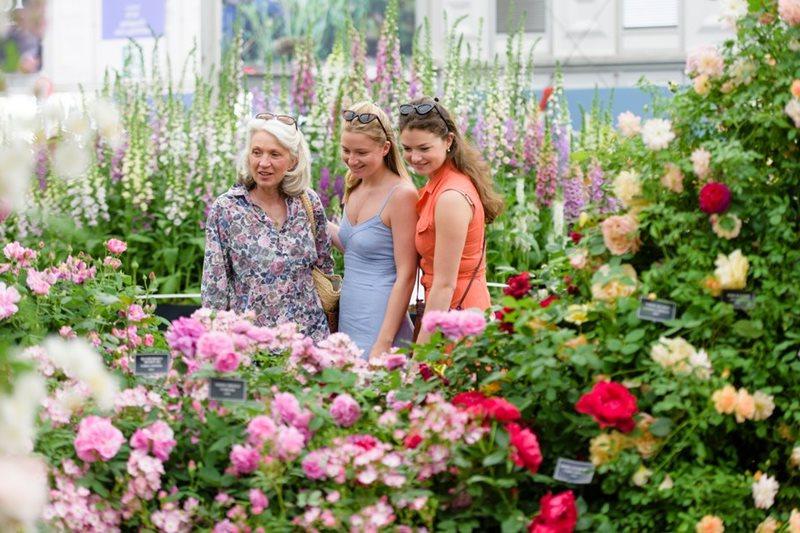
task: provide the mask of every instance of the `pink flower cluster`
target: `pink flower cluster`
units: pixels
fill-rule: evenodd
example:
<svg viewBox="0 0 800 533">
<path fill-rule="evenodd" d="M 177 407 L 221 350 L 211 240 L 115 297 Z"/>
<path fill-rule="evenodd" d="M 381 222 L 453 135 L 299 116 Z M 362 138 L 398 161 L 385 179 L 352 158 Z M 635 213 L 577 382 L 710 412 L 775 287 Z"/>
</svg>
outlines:
<svg viewBox="0 0 800 533">
<path fill-rule="evenodd" d="M 233 372 L 241 366 L 249 366 L 252 354 L 263 350 L 270 351 L 286 349 L 288 345 L 286 337 L 287 327 L 270 328 L 254 326 L 249 320 L 249 316 L 238 315 L 230 311 L 215 311 L 208 309 L 199 309 L 190 318 L 182 317 L 172 323 L 165 335 L 168 344 L 173 351 L 182 356 L 183 362 L 187 365 L 189 374 L 196 372 L 205 363 L 211 364 L 218 372 Z M 292 338 L 296 333 L 295 325 L 289 325 L 293 331 Z"/>
<path fill-rule="evenodd" d="M 396 518 L 393 507 L 389 505 L 387 496 L 383 496 L 379 501 L 372 505 L 365 507 L 359 512 L 350 517 L 351 531 L 355 531 L 369 533 L 376 533 L 394 522 Z"/>
<path fill-rule="evenodd" d="M 91 392 L 86 384 L 82 382 L 73 380 L 67 382 L 50 396 L 42 400 L 42 406 L 44 410 L 41 414 L 42 420 L 48 420 L 52 427 L 58 427 L 64 425 L 69 424 L 72 416 L 87 402 L 91 395 Z"/>
<path fill-rule="evenodd" d="M 282 461 L 292 461 L 298 457 L 311 437 L 309 424 L 313 415 L 310 410 L 302 408 L 296 397 L 289 393 L 276 392 L 272 401 L 270 415 L 258 415 L 250 421 L 246 430 L 248 443 L 234 445 L 229 456 L 231 463 L 231 472 L 237 475 L 245 475 L 253 472 L 262 464 L 268 464 L 276 458 Z"/>
<path fill-rule="evenodd" d="M 54 530 L 92 532 L 100 533 L 119 530 L 121 517 L 119 512 L 108 502 L 104 500 L 86 488 L 76 484 L 75 480 L 83 475 L 86 471 L 79 469 L 71 460 L 67 459 L 62 462 L 64 473 L 57 470 L 53 471 L 54 479 L 54 488 L 50 490 L 50 500 L 43 514 L 43 518 Z"/>
<path fill-rule="evenodd" d="M 118 394 L 115 399 L 115 412 L 118 414 L 127 408 L 133 408 L 140 409 L 147 413 L 156 408 L 160 409 L 164 406 L 161 396 L 157 393 L 144 387 L 142 384 L 134 388 L 125 389 Z"/>
<path fill-rule="evenodd" d="M 140 305 L 136 304 L 131 304 L 125 312 L 121 312 L 129 322 L 140 322 L 146 319 L 149 315 L 145 313 L 143 309 Z"/>
<path fill-rule="evenodd" d="M 453 310 L 449 311 L 437 311 L 433 310 L 425 313 L 422 323 L 423 328 L 428 332 L 432 332 L 438 328 L 447 337 L 452 340 L 458 341 L 468 336 L 473 336 L 481 334 L 485 330 L 486 324 L 486 320 L 483 314 L 478 312 Z"/>
<path fill-rule="evenodd" d="M 180 509 L 175 502 L 165 502 L 160 510 L 153 512 L 150 516 L 151 522 L 163 532 L 174 533 L 188 533 L 192 530 L 191 517 L 191 512 L 198 504 L 197 500 L 190 497 L 184 505 L 184 509 Z"/>
<path fill-rule="evenodd" d="M 140 498 L 146 500 L 152 499 L 161 487 L 161 476 L 165 474 L 163 463 L 158 458 L 151 456 L 140 450 L 133 450 L 127 462 L 127 471 L 131 478 L 129 481 L 127 490 L 121 499 L 121 503 L 127 507 L 136 507 L 135 499 Z"/>
<path fill-rule="evenodd" d="M 27 271 L 27 276 L 26 283 L 33 293 L 39 295 L 48 295 L 51 288 L 59 279 L 57 274 L 50 270 L 41 272 L 29 267 Z"/>
<path fill-rule="evenodd" d="M 113 458 L 117 453 L 125 440 L 121 431 L 114 426 L 109 419 L 92 415 L 86 417 L 80 422 L 74 443 L 74 447 L 79 458 L 87 462 L 93 462 L 98 460 L 107 461 Z"/>
<path fill-rule="evenodd" d="M 695 48 L 688 53 L 686 64 L 685 73 L 691 76 L 696 75 L 704 75 L 710 78 L 718 77 L 722 75 L 724 71 L 724 60 L 715 46 L 711 45 L 704 45 Z"/>
<path fill-rule="evenodd" d="M 18 267 L 27 268 L 36 260 L 38 254 L 35 250 L 22 246 L 19 242 L 14 241 L 4 246 L 3 251 L 6 258 L 16 263 Z"/>
<path fill-rule="evenodd" d="M 319 448 L 307 454 L 301 464 L 304 472 L 310 480 L 330 479 L 342 485 L 350 478 L 363 485 L 371 485 L 376 482 L 394 488 L 406 485 L 408 461 L 389 444 L 381 441 L 369 434 L 361 434 L 335 438 L 329 447 Z"/>
<path fill-rule="evenodd" d="M 780 18 L 790 26 L 796 26 L 800 25 L 800 0 L 779 0 L 778 5 L 778 11 Z"/>
<path fill-rule="evenodd" d="M 291 352 L 287 365 L 290 370 L 297 372 L 302 372 L 310 376 L 314 376 L 326 368 L 334 368 L 351 371 L 363 377 L 368 372 L 367 363 L 361 358 L 362 352 L 346 334 L 336 333 L 315 345 L 311 338 L 301 337 L 294 340 L 291 344 Z M 306 376 L 301 374 L 296 377 L 303 384 L 306 380 Z"/>
<path fill-rule="evenodd" d="M 145 453 L 150 452 L 157 458 L 162 461 L 167 461 L 172 450 L 176 446 L 177 442 L 174 438 L 174 433 L 170 426 L 164 421 L 158 420 L 149 426 L 144 428 L 140 428 L 135 431 L 130 440 L 131 447 Z"/>
<path fill-rule="evenodd" d="M 96 275 L 96 266 L 89 267 L 87 263 L 83 260 L 70 255 L 64 262 L 55 267 L 51 267 L 46 271 L 57 274 L 58 278 L 70 281 L 77 284 L 81 284 L 90 279 L 93 279 Z"/>
<path fill-rule="evenodd" d="M 155 340 L 153 334 L 149 333 L 142 335 L 139 334 L 138 326 L 130 325 L 124 328 L 112 328 L 111 333 L 117 344 L 114 348 L 109 348 L 108 351 L 117 357 L 113 363 L 125 371 L 129 371 L 130 360 L 125 356 L 142 346 L 149 347 L 153 345 Z"/>
<path fill-rule="evenodd" d="M 5 319 L 15 314 L 19 309 L 16 304 L 20 301 L 21 295 L 14 286 L 8 286 L 4 283 L 0 281 L 0 320 Z"/>
</svg>

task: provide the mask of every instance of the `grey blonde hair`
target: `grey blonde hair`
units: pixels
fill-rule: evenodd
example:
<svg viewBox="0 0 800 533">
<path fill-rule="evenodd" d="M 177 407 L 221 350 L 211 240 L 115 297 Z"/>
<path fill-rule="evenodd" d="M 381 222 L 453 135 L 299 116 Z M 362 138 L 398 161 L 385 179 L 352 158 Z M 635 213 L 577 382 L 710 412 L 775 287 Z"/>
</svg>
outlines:
<svg viewBox="0 0 800 533">
<path fill-rule="evenodd" d="M 267 132 L 275 137 L 280 145 L 287 149 L 293 157 L 297 160 L 297 164 L 284 175 L 280 188 L 287 196 L 299 196 L 310 187 L 311 183 L 310 150 L 304 136 L 294 125 L 288 125 L 274 119 L 268 120 L 252 118 L 248 123 L 244 150 L 240 155 L 238 166 L 238 176 L 237 183 L 243 185 L 248 189 L 255 187 L 255 181 L 250 174 L 248 162 L 252 144 L 252 138 L 255 133 L 261 131 Z"/>
</svg>

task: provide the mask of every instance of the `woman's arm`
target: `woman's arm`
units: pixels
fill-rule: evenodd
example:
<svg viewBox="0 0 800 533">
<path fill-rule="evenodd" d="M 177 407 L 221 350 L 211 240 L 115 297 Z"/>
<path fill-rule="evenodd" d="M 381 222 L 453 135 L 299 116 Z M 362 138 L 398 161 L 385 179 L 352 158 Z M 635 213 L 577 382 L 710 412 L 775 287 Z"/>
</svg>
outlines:
<svg viewBox="0 0 800 533">
<path fill-rule="evenodd" d="M 344 248 L 339 237 L 340 226 L 331 221 L 327 221 L 327 232 L 330 239 L 332 243 L 339 251 L 344 252 Z"/>
<path fill-rule="evenodd" d="M 459 268 L 465 244 L 468 228 L 473 215 L 473 209 L 462 193 L 454 190 L 449 190 L 442 193 L 438 198 L 434 212 L 436 233 L 435 237 L 434 270 L 432 283 L 425 306 L 426 313 L 431 310 L 448 310 L 456 287 Z M 431 335 L 423 329 L 419 334 L 417 342 L 421 344 L 426 343 Z"/>
<path fill-rule="evenodd" d="M 397 276 L 389 297 L 383 321 L 370 355 L 379 355 L 389 350 L 406 315 L 411 294 L 413 290 L 417 265 L 417 254 L 414 241 L 417 221 L 416 204 L 418 198 L 416 190 L 410 187 L 402 187 L 397 190 L 386 209 L 392 232 L 393 247 Z"/>
<path fill-rule="evenodd" d="M 228 258 L 227 241 L 222 235 L 220 225 L 220 209 L 217 201 L 212 206 L 206 221 L 206 236 L 204 260 L 201 287 L 202 307 L 224 310 L 229 309 L 232 299 L 232 289 L 231 285 L 232 273 L 232 268 Z"/>
<path fill-rule="evenodd" d="M 316 232 L 315 243 L 318 258 L 315 266 L 328 275 L 333 274 L 334 261 L 331 255 L 331 239 L 328 234 L 327 229 L 327 219 L 321 202 L 316 192 L 308 189 L 308 195 L 311 200 L 314 214 L 315 234 Z"/>
</svg>

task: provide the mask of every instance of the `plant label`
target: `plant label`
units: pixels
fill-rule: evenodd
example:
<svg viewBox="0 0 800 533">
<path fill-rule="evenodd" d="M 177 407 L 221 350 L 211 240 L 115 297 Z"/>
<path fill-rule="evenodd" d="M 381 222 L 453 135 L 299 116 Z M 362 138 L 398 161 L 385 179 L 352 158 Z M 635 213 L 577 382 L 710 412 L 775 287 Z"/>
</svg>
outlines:
<svg viewBox="0 0 800 533">
<path fill-rule="evenodd" d="M 755 307 L 755 293 L 733 290 L 726 290 L 723 295 L 723 300 L 733 305 L 734 309 L 747 311 Z"/>
<path fill-rule="evenodd" d="M 209 399 L 221 401 L 242 401 L 246 400 L 246 384 L 244 380 L 223 378 L 209 378 Z"/>
<path fill-rule="evenodd" d="M 585 462 L 558 457 L 553 478 L 560 481 L 572 484 L 588 484 L 592 481 L 595 470 L 595 466 L 590 462 Z"/>
<path fill-rule="evenodd" d="M 170 355 L 167 353 L 143 353 L 134 355 L 134 375 L 139 376 L 150 377 L 164 375 L 168 373 L 170 365 Z"/>
<path fill-rule="evenodd" d="M 676 303 L 666 300 L 651 300 L 644 298 L 640 298 L 640 306 L 637 312 L 637 317 L 641 320 L 645 320 L 655 322 L 664 322 L 675 319 L 676 313 Z"/>
</svg>

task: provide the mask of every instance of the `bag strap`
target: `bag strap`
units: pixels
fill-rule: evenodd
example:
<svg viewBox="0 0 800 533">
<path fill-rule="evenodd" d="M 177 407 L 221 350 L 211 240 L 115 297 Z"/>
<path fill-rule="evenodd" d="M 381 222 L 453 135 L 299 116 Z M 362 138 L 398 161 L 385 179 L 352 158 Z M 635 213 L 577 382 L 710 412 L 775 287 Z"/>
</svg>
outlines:
<svg viewBox="0 0 800 533">
<path fill-rule="evenodd" d="M 317 236 L 317 226 L 314 215 L 313 211 L 313 207 L 310 198 L 305 190 L 300 196 L 301 201 L 303 205 L 310 223 L 313 236 L 315 240 Z"/>
<path fill-rule="evenodd" d="M 486 233 L 484 235 L 481 254 L 479 261 L 474 270 L 471 277 L 469 282 L 463 294 L 455 308 L 457 310 L 462 310 L 462 305 L 475 279 L 483 261 L 485 255 L 486 247 Z"/>
</svg>

